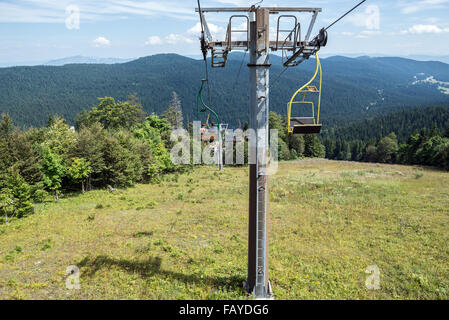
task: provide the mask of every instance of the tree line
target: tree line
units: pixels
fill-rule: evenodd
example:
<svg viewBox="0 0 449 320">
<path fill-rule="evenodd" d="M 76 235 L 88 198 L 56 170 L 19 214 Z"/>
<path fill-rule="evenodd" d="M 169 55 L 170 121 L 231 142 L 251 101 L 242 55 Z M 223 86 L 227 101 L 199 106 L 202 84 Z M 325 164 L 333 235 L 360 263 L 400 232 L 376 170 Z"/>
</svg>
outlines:
<svg viewBox="0 0 449 320">
<path fill-rule="evenodd" d="M 99 98 L 96 106 L 77 115 L 75 127 L 71 127 L 62 116 L 50 116 L 46 127 L 38 128 L 20 129 L 16 127 L 8 114 L 3 114 L 0 123 L 0 212 L 5 222 L 12 218 L 22 218 L 34 212 L 34 203 L 40 203 L 52 196 L 57 201 L 62 193 L 85 192 L 97 188 L 108 187 L 112 190 L 116 188 L 132 186 L 136 183 L 158 182 L 164 174 L 186 170 L 191 166 L 176 166 L 171 162 L 170 153 L 174 143 L 170 140 L 172 129 L 183 127 L 183 119 L 181 102 L 177 94 L 173 92 L 169 107 L 162 116 L 152 115 L 146 116 L 136 95 L 130 95 L 127 101 L 117 101 L 111 97 Z M 325 149 L 316 136 L 289 136 L 281 115 L 270 112 L 270 128 L 279 130 L 279 160 L 289 160 L 301 157 L 324 157 Z M 247 122 L 243 130 L 248 128 Z M 188 127 L 192 130 L 191 122 Z"/>
<path fill-rule="evenodd" d="M 449 107 L 429 107 L 401 111 L 355 122 L 351 122 L 339 127 L 329 128 L 324 129 L 320 138 L 326 149 L 326 158 L 336 160 L 360 161 L 435 166 L 449 170 L 448 159 L 449 146 L 448 142 L 449 134 Z"/>
<path fill-rule="evenodd" d="M 324 158 L 326 154 L 324 145 L 320 141 L 317 135 L 292 135 L 288 133 L 287 122 L 286 117 L 271 111 L 269 115 L 269 128 L 278 130 L 278 138 L 279 142 L 278 151 L 279 159 L 284 161 L 293 160 L 304 157 Z"/>
<path fill-rule="evenodd" d="M 111 97 L 99 98 L 96 106 L 77 115 L 75 127 L 71 127 L 62 116 L 50 116 L 45 127 L 22 129 L 16 127 L 8 114 L 3 114 L 0 123 L 0 212 L 5 222 L 12 218 L 21 218 L 34 212 L 34 203 L 43 202 L 52 195 L 56 201 L 63 192 L 84 192 L 97 188 L 116 188 L 132 186 L 136 183 L 147 183 L 160 181 L 164 174 L 186 170 L 191 166 L 178 166 L 173 164 L 170 158 L 170 151 L 174 144 L 170 139 L 172 129 L 184 127 L 181 102 L 177 94 L 173 93 L 168 109 L 160 116 L 154 114 L 146 115 L 137 95 L 130 95 L 126 101 L 117 101 Z M 270 111 L 269 120 L 269 128 L 278 130 L 279 142 L 279 160 L 292 160 L 304 157 L 317 157 L 341 160 L 428 165 L 449 169 L 449 125 L 445 131 L 436 126 L 429 130 L 423 129 L 410 135 L 406 140 L 402 141 L 392 132 L 384 137 L 372 138 L 367 141 L 359 139 L 351 139 L 347 130 L 343 131 L 345 136 L 340 138 L 335 131 L 331 134 L 327 133 L 322 140 L 316 135 L 289 135 L 285 116 Z M 249 127 L 246 121 L 243 130 Z M 353 133 L 357 137 L 357 129 Z M 191 131 L 192 123 L 188 127 Z"/>
<path fill-rule="evenodd" d="M 390 126 L 404 129 L 398 131 L 403 140 L 398 139 L 396 132 L 392 132 L 382 137 L 376 132 L 374 123 L 387 127 L 387 115 L 369 120 L 365 120 L 360 124 L 354 124 L 352 132 L 349 128 L 335 129 L 320 136 L 314 135 L 290 135 L 287 131 L 287 118 L 274 112 L 270 112 L 270 129 L 277 129 L 279 133 L 279 160 L 292 160 L 301 157 L 318 157 L 337 160 L 371 162 L 401 164 L 433 166 L 449 170 L 449 108 L 427 108 L 423 110 L 410 110 L 391 115 Z M 423 128 L 405 136 L 402 130 L 410 130 L 405 124 L 409 123 L 412 118 L 424 126 L 434 124 L 430 129 Z M 372 137 L 364 141 L 364 137 Z M 422 115 L 421 119 L 416 119 Z"/>
<path fill-rule="evenodd" d="M 444 132 L 449 126 L 449 107 L 425 107 L 421 108 L 413 108 L 367 118 L 362 120 L 354 121 L 345 121 L 333 126 L 328 124 L 332 117 L 323 117 L 324 124 L 321 136 L 322 140 L 327 139 L 350 141 L 358 140 L 367 142 L 380 139 L 386 136 L 392 132 L 395 132 L 399 143 L 404 143 L 413 134 L 423 129 L 433 129 L 434 127 Z"/>
<path fill-rule="evenodd" d="M 42 202 L 52 194 L 57 201 L 62 192 L 85 191 L 109 186 L 111 190 L 118 187 L 129 187 L 136 183 L 145 183 L 157 181 L 166 173 L 185 170 L 185 167 L 175 166 L 170 159 L 169 149 L 173 146 L 170 140 L 171 129 L 179 124 L 180 103 L 175 93 L 170 106 L 162 117 L 153 114 L 146 117 L 138 98 L 132 94 L 127 101 L 117 101 L 110 97 L 99 98 L 98 105 L 79 114 L 76 120 L 76 127 L 70 127 L 64 118 L 52 115 L 44 128 L 32 128 L 21 130 L 15 127 L 9 115 L 3 113 L 0 124 L 0 212 L 5 222 L 11 217 L 20 218 L 33 213 L 33 204 Z"/>
<path fill-rule="evenodd" d="M 429 130 L 423 129 L 410 135 L 405 143 L 398 143 L 397 135 L 393 132 L 386 136 L 376 140 L 374 139 L 368 142 L 364 142 L 360 140 L 347 141 L 341 140 L 325 139 L 324 144 L 326 151 L 326 158 L 336 160 L 360 161 L 399 164 L 420 165 L 425 165 L 439 167 L 449 171 L 449 128 L 443 132 L 436 128 Z"/>
</svg>

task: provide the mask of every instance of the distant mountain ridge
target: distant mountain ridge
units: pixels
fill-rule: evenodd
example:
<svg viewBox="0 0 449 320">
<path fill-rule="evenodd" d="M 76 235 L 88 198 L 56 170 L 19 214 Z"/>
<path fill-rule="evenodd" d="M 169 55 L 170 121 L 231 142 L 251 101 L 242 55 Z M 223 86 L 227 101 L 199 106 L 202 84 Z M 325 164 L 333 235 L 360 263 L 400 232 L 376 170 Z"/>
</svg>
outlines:
<svg viewBox="0 0 449 320">
<path fill-rule="evenodd" d="M 137 59 L 135 58 L 126 59 L 120 58 L 112 58 L 90 57 L 78 55 L 78 56 L 67 57 L 59 59 L 55 59 L 47 61 L 36 61 L 20 62 L 16 62 L 0 63 L 0 68 L 16 67 L 21 66 L 41 66 L 45 65 L 58 66 L 62 66 L 68 64 L 109 64 L 124 63 L 129 62 Z"/>
<path fill-rule="evenodd" d="M 74 57 L 69 57 L 60 59 L 52 60 L 45 63 L 42 65 L 61 66 L 69 64 L 113 64 L 124 63 L 129 62 L 135 60 L 134 58 L 130 59 L 112 58 L 100 58 L 96 57 L 76 56 L 72 56 Z"/>
<path fill-rule="evenodd" d="M 411 60 L 420 61 L 434 61 L 441 62 L 449 64 L 449 55 L 417 55 L 419 54 L 413 55 L 403 55 L 399 56 L 395 55 L 379 54 L 366 54 L 356 53 L 334 54 L 328 54 L 324 53 L 320 55 L 324 58 L 327 58 L 335 56 L 342 56 L 350 58 L 368 57 L 377 58 L 394 57 L 398 57 Z"/>
<path fill-rule="evenodd" d="M 16 123 L 22 126 L 43 126 L 51 113 L 63 116 L 71 123 L 80 111 L 96 105 L 97 97 L 110 96 L 124 101 L 130 93 L 137 93 L 146 112 L 161 114 L 168 106 L 172 92 L 176 91 L 181 98 L 186 122 L 196 119 L 196 98 L 201 81 L 205 77 L 203 61 L 172 54 L 162 54 L 137 59 L 126 63 L 106 64 L 69 64 L 57 66 L 14 67 L 0 69 L 0 112 L 9 112 Z M 449 65 L 439 62 L 425 62 L 393 57 L 372 58 L 368 57 L 350 58 L 339 56 L 322 59 L 324 77 L 321 121 L 328 126 L 340 126 L 348 122 L 416 107 L 439 106 L 449 106 Z M 211 98 L 212 106 L 221 117 L 222 121 L 234 126 L 249 119 L 248 97 L 249 73 L 241 52 L 229 55 L 228 66 L 223 69 L 210 69 Z M 316 65 L 313 59 L 287 71 L 275 82 L 276 78 L 283 70 L 281 57 L 271 55 L 270 109 L 285 115 L 287 102 L 295 90 L 312 76 Z M 308 115 L 307 111 L 295 109 L 292 115 Z M 243 66 L 238 79 L 239 67 Z"/>
<path fill-rule="evenodd" d="M 0 68 L 22 66 L 34 66 L 47 65 L 62 66 L 68 64 L 109 64 L 124 63 L 140 59 L 138 58 L 131 58 L 127 59 L 110 57 L 111 58 L 91 57 L 78 55 L 76 56 L 68 57 L 46 61 L 9 62 L 3 63 L 0 62 Z M 402 56 L 401 58 L 419 61 L 424 61 L 428 62 L 433 61 L 449 64 L 449 55 L 431 56 L 433 55 L 410 55 L 408 56 Z M 390 55 L 353 54 L 329 54 L 323 53 L 321 58 L 329 58 L 337 56 L 351 58 L 360 58 L 364 57 L 377 58 L 394 57 Z M 202 55 L 185 55 L 184 57 L 196 60 L 202 60 Z M 231 56 L 237 54 L 233 53 Z"/>
</svg>

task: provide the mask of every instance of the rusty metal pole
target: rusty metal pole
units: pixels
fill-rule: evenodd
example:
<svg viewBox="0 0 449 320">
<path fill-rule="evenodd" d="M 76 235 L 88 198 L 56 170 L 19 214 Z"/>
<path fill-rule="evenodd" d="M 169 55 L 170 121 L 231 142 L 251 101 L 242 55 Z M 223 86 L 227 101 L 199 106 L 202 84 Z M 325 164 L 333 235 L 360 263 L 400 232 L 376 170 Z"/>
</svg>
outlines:
<svg viewBox="0 0 449 320">
<path fill-rule="evenodd" d="M 250 70 L 250 127 L 255 134 L 255 139 L 250 140 L 250 154 L 254 155 L 250 167 L 249 214 L 248 265 L 248 276 L 247 287 L 248 291 L 254 294 L 256 298 L 263 299 L 272 298 L 272 292 L 268 277 L 268 252 L 267 229 L 268 201 L 268 180 L 266 168 L 268 164 L 269 100 L 269 70 L 270 66 L 269 59 L 269 10 L 262 8 L 252 8 L 250 14 L 250 62 L 248 66 Z"/>
</svg>

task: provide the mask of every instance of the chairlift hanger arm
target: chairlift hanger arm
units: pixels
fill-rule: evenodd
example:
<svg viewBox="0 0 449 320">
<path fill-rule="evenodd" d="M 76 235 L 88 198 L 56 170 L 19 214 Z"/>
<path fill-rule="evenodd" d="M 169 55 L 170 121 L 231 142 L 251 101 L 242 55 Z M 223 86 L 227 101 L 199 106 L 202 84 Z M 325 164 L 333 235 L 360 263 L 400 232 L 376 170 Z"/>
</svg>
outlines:
<svg viewBox="0 0 449 320">
<path fill-rule="evenodd" d="M 212 42 L 213 40 L 211 33 L 205 18 L 204 13 L 205 12 L 200 12 L 202 27 L 204 28 L 204 32 L 207 42 Z"/>
<path fill-rule="evenodd" d="M 310 36 L 313 30 L 313 28 L 315 24 L 318 14 L 318 12 L 314 12 L 314 15 L 313 13 L 312 19 L 309 26 L 305 39 L 306 42 L 309 41 Z"/>
<path fill-rule="evenodd" d="M 206 81 L 207 80 L 202 80 L 202 82 L 200 90 L 197 96 L 197 107 L 198 119 L 199 117 L 199 112 L 204 112 L 207 110 L 209 111 L 216 117 L 218 125 L 218 128 L 220 128 L 220 119 L 217 113 L 207 105 L 205 103 L 203 99 L 202 94 L 204 86 L 204 84 Z M 204 108 L 205 109 L 199 110 L 199 105 L 200 101 Z"/>
<path fill-rule="evenodd" d="M 315 126 L 320 126 L 319 121 L 320 113 L 322 85 L 322 69 L 320 60 L 317 53 L 315 53 L 316 65 L 315 72 L 313 76 L 308 82 L 295 92 L 288 104 L 287 112 L 288 130 L 289 134 L 294 132 L 294 128 L 292 128 L 291 123 L 292 104 L 293 104 L 296 97 L 299 93 L 304 93 L 304 89 L 308 87 L 315 79 L 319 73 L 320 74 L 319 83 L 319 90 L 316 92 L 319 94 L 318 101 L 317 119 L 315 122 L 315 115 L 313 113 L 314 123 Z M 314 107 L 312 103 L 313 112 L 314 113 Z M 306 99 L 303 99 L 303 103 L 304 101 Z"/>
</svg>

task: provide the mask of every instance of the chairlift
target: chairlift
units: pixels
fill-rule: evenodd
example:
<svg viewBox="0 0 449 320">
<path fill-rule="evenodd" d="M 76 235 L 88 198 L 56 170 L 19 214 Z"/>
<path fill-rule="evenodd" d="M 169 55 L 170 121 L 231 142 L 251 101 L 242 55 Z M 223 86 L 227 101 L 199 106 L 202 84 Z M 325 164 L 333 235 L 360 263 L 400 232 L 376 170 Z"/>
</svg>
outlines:
<svg viewBox="0 0 449 320">
<path fill-rule="evenodd" d="M 316 65 L 316 69 L 312 78 L 298 90 L 294 93 L 287 106 L 288 122 L 288 132 L 291 134 L 319 134 L 323 125 L 319 123 L 320 117 L 321 98 L 322 86 L 322 67 L 317 53 L 315 53 Z M 292 117 L 292 106 L 301 106 L 303 105 L 307 105 L 311 106 L 312 112 L 312 117 Z M 318 101 L 316 117 L 315 116 L 315 105 L 313 101 L 307 100 L 307 95 L 318 95 Z M 311 84 L 316 78 L 319 72 L 320 75 L 319 80 L 319 88 Z M 302 93 L 302 99 L 298 101 L 296 97 Z"/>
</svg>

